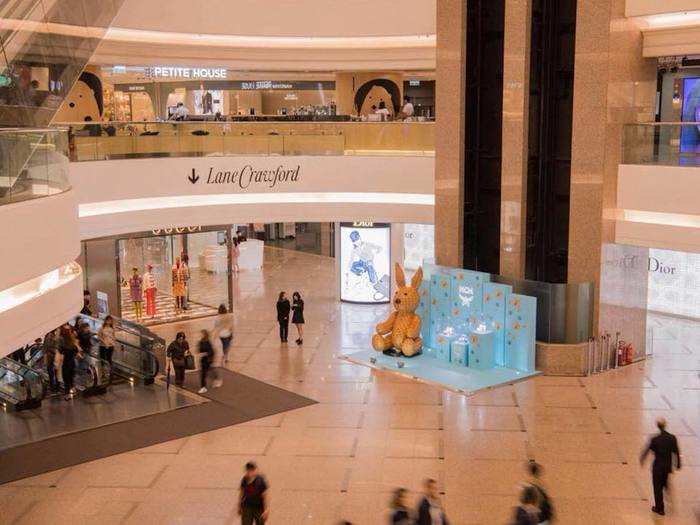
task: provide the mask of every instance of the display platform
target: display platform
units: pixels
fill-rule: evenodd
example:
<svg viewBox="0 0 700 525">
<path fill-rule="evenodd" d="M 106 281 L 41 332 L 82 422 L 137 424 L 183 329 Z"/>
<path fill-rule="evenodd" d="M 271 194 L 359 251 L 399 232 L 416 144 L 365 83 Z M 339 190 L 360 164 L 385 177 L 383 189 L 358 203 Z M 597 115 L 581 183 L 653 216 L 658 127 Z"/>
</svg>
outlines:
<svg viewBox="0 0 700 525">
<path fill-rule="evenodd" d="M 473 369 L 441 361 L 429 356 L 427 352 L 413 358 L 401 358 L 391 357 L 371 350 L 367 350 L 341 356 L 342 358 L 353 363 L 395 373 L 469 395 L 473 395 L 479 391 L 515 382 L 535 376 L 542 372 L 536 371 L 527 372 L 503 367 L 498 367 L 482 370 Z M 399 360 L 405 364 L 402 368 L 397 367 Z M 375 359 L 374 364 L 370 359 Z"/>
<path fill-rule="evenodd" d="M 483 389 L 510 383 L 536 375 L 535 362 L 535 342 L 537 298 L 514 293 L 511 286 L 491 281 L 490 274 L 457 268 L 450 268 L 427 263 L 417 270 L 407 285 L 403 269 L 397 263 L 395 270 L 397 288 L 393 302 L 394 309 L 389 317 L 377 324 L 372 339 L 374 352 L 370 350 L 354 353 L 346 358 L 359 363 L 373 366 L 470 394 Z M 392 350 L 399 358 L 386 355 L 386 350 Z M 422 355 L 415 356 L 416 350 L 422 347 Z"/>
</svg>

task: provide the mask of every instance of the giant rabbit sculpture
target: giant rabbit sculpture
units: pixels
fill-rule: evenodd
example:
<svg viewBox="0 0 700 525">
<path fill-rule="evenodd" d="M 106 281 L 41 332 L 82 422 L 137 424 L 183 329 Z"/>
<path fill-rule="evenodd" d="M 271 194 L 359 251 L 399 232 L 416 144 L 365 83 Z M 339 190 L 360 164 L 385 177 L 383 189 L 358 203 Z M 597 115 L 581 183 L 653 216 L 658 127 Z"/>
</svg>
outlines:
<svg viewBox="0 0 700 525">
<path fill-rule="evenodd" d="M 394 295 L 392 303 L 395 309 L 391 314 L 388 319 L 376 325 L 376 332 L 372 339 L 373 348 L 378 352 L 391 353 L 400 353 L 407 357 L 411 357 L 420 353 L 422 346 L 422 340 L 420 336 L 421 324 L 421 318 L 415 313 L 420 301 L 418 290 L 422 281 L 423 273 L 421 267 L 417 270 L 412 279 L 410 285 L 406 285 L 404 272 L 398 262 L 395 267 L 396 281 L 398 287 Z"/>
</svg>

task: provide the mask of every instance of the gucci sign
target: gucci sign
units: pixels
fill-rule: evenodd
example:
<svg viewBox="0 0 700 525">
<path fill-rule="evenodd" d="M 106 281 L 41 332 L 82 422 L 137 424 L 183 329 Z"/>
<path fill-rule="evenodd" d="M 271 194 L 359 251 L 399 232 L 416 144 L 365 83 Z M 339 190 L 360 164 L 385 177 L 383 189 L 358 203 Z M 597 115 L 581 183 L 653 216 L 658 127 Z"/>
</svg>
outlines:
<svg viewBox="0 0 700 525">
<path fill-rule="evenodd" d="M 155 235 L 168 234 L 173 234 L 192 233 L 201 231 L 201 226 L 189 226 L 185 227 L 171 227 L 152 229 L 152 233 Z"/>
</svg>

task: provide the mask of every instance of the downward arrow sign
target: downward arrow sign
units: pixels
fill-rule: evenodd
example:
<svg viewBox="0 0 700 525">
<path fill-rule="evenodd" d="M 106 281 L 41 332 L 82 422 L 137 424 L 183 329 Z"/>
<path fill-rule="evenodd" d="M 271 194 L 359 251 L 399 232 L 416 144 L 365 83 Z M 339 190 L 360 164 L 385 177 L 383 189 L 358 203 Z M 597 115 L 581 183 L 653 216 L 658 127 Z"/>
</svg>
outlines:
<svg viewBox="0 0 700 525">
<path fill-rule="evenodd" d="M 197 175 L 196 174 L 194 167 L 192 170 L 192 175 L 188 176 L 187 179 L 193 184 L 194 184 L 201 178 Z"/>
</svg>

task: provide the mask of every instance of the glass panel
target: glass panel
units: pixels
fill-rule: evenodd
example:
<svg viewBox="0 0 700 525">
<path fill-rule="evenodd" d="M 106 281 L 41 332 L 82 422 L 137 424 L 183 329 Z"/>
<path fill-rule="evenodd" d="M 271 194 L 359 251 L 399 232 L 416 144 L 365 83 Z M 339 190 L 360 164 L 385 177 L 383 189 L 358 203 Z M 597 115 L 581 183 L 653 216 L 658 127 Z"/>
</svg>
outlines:
<svg viewBox="0 0 700 525">
<path fill-rule="evenodd" d="M 43 396 L 43 384 L 40 375 L 30 368 L 15 361 L 9 358 L 0 359 L 0 397 L 13 403 L 20 403 L 34 399 L 41 399 Z"/>
<path fill-rule="evenodd" d="M 225 243 L 225 232 L 186 233 L 186 228 L 154 230 L 154 236 L 119 240 L 119 257 L 121 273 L 121 316 L 126 320 L 146 325 L 156 323 L 215 314 L 220 304 L 228 305 L 228 253 Z M 148 283 L 155 284 L 153 292 L 148 292 Z M 159 235 L 166 232 L 170 235 Z"/>
<path fill-rule="evenodd" d="M 671 123 L 635 124 L 625 126 L 623 137 L 623 164 L 645 164 L 679 166 L 700 166 L 700 122 L 691 122 L 687 123 Z"/>
<path fill-rule="evenodd" d="M 71 130 L 71 147 L 80 161 L 114 158 L 131 158 L 169 156 L 244 155 L 434 155 L 434 124 L 430 122 L 399 122 L 377 123 L 351 122 L 172 122 L 108 122 L 92 125 L 92 129 L 99 128 L 98 137 L 83 123 L 69 123 Z"/>
</svg>

